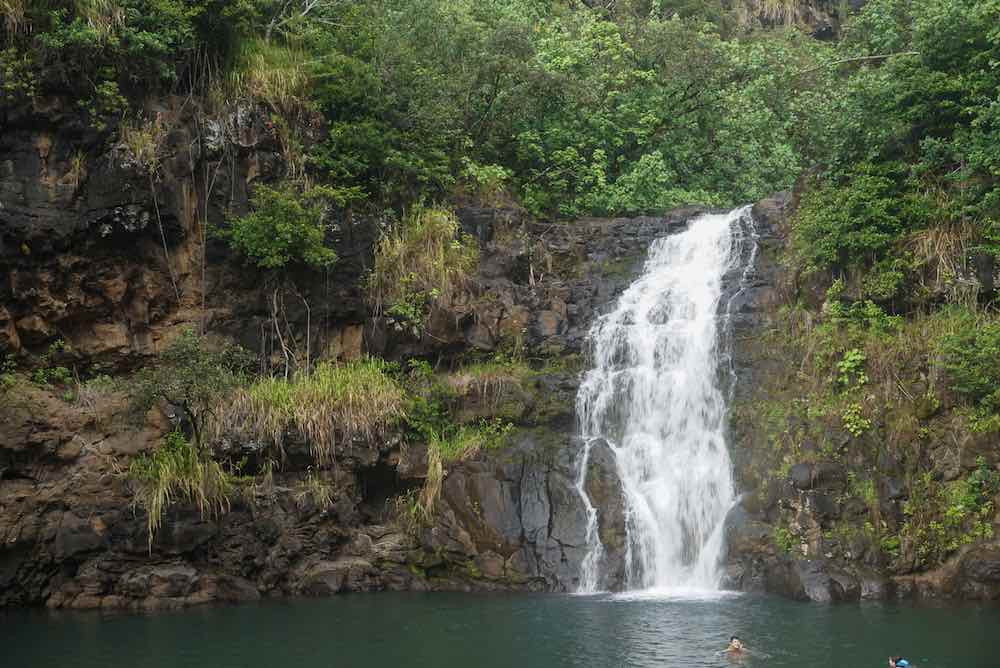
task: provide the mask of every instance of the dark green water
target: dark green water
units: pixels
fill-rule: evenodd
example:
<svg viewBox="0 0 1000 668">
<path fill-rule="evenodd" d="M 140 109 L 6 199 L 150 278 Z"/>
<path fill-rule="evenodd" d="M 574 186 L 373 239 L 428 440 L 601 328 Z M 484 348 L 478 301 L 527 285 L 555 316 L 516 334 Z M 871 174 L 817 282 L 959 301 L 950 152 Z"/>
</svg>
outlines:
<svg viewBox="0 0 1000 668">
<path fill-rule="evenodd" d="M 735 596 L 712 600 L 617 599 L 610 597 L 544 596 L 506 596 L 389 593 L 345 596 L 331 599 L 285 601 L 227 607 L 206 607 L 177 612 L 150 614 L 53 613 L 38 611 L 0 613 L 0 666 L 7 668 L 51 667 L 56 668 L 303 668 L 343 666 L 486 667 L 620 666 L 733 667 L 718 651 L 732 633 L 740 635 L 755 653 L 742 666 L 792 666 L 885 667 L 888 653 L 901 652 L 925 668 L 988 668 L 1000 666 L 1000 607 L 964 606 L 923 607 L 874 604 L 827 606 L 792 602 L 769 597 Z"/>
</svg>

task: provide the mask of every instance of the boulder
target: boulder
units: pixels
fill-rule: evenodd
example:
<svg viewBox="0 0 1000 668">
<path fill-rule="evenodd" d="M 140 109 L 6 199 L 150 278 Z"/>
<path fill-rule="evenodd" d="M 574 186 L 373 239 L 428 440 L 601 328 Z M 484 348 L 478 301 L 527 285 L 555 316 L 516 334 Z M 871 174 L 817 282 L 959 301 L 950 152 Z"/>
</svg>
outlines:
<svg viewBox="0 0 1000 668">
<path fill-rule="evenodd" d="M 304 571 L 296 584 L 296 589 L 299 593 L 311 596 L 327 596 L 350 591 L 373 591 L 380 588 L 376 570 L 368 560 L 358 557 L 345 557 L 332 561 L 319 561 Z"/>
</svg>

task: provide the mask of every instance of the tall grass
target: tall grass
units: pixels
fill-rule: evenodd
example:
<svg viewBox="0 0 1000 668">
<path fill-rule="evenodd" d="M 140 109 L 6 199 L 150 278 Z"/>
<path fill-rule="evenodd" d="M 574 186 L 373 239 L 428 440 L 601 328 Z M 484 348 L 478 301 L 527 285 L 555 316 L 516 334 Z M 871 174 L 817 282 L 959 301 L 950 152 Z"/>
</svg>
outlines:
<svg viewBox="0 0 1000 668">
<path fill-rule="evenodd" d="M 286 435 L 294 430 L 308 442 L 317 463 L 329 461 L 339 439 L 348 442 L 356 438 L 370 440 L 381 436 L 404 415 L 405 395 L 401 385 L 390 375 L 387 363 L 374 357 L 340 365 L 321 363 L 309 374 L 301 373 L 289 380 L 273 377 L 261 379 L 237 393 L 221 425 L 225 429 L 266 439 L 283 452 Z"/>
<path fill-rule="evenodd" d="M 306 508 L 310 504 L 321 511 L 325 511 L 332 507 L 334 500 L 333 485 L 322 478 L 317 472 L 310 470 L 296 488 L 294 495 L 296 504 L 301 508 Z"/>
<path fill-rule="evenodd" d="M 453 213 L 442 209 L 427 208 L 414 211 L 393 231 L 382 238 L 377 247 L 374 266 L 368 282 L 369 297 L 377 312 L 382 313 L 401 303 L 412 303 L 414 294 L 427 295 L 429 301 L 448 298 L 466 286 L 478 260 L 478 249 L 475 242 L 461 232 L 458 221 Z"/>
<path fill-rule="evenodd" d="M 15 35 L 27 29 L 28 25 L 28 19 L 26 15 L 27 4 L 27 0 L 0 0 L 0 15 L 3 19 L 3 27 L 7 39 L 11 39 Z"/>
<path fill-rule="evenodd" d="M 76 11 L 92 29 L 94 29 L 104 40 L 125 23 L 126 17 L 125 11 L 121 5 L 114 0 L 75 0 Z"/>
<path fill-rule="evenodd" d="M 933 292 L 939 292 L 947 295 L 948 301 L 968 305 L 974 302 L 976 295 L 976 286 L 965 277 L 968 272 L 966 261 L 969 255 L 969 248 L 973 245 L 976 235 L 975 227 L 969 223 L 958 223 L 950 225 L 936 225 L 913 233 L 904 241 L 904 249 L 912 254 L 915 264 L 920 269 L 919 278 L 924 289 Z"/>
<path fill-rule="evenodd" d="M 163 515 L 168 507 L 181 501 L 196 504 L 203 517 L 216 517 L 228 511 L 233 487 L 232 477 L 216 462 L 201 455 L 194 446 L 179 432 L 174 431 L 166 436 L 162 444 L 151 454 L 143 454 L 132 460 L 126 472 L 133 488 L 132 506 L 142 508 L 147 514 L 148 541 L 150 550 L 156 532 L 161 526 Z"/>
<path fill-rule="evenodd" d="M 247 97 L 265 102 L 280 114 L 289 118 L 305 107 L 310 79 L 307 54 L 297 47 L 257 38 L 249 39 L 242 43 L 229 77 L 230 93 L 237 97 Z"/>
<path fill-rule="evenodd" d="M 448 377 L 449 388 L 456 394 L 464 396 L 473 393 L 479 396 L 485 405 L 496 408 L 504 398 L 517 389 L 531 373 L 531 368 L 521 361 L 493 360 L 462 367 Z"/>
</svg>

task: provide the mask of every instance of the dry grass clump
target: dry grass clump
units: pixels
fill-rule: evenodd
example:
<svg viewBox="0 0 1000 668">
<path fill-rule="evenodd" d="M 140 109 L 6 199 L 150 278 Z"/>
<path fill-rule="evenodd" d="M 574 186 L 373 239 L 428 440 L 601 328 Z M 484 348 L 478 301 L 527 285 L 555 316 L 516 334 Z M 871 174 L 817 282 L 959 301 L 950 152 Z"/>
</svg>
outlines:
<svg viewBox="0 0 1000 668">
<path fill-rule="evenodd" d="M 122 166 L 128 168 L 134 168 L 151 177 L 156 174 L 163 156 L 163 151 L 168 131 L 161 116 L 157 116 L 151 119 L 134 118 L 123 121 L 119 128 L 120 140 L 118 147 L 121 156 Z"/>
<path fill-rule="evenodd" d="M 402 305 L 415 303 L 414 295 L 426 296 L 428 301 L 448 298 L 466 286 L 478 260 L 478 249 L 474 241 L 461 232 L 457 218 L 451 211 L 429 208 L 418 210 L 409 216 L 393 231 L 384 236 L 377 246 L 374 267 L 368 281 L 369 296 L 377 312 L 386 312 Z"/>
<path fill-rule="evenodd" d="M 295 502 L 301 509 L 311 505 L 321 511 L 325 511 L 332 507 L 334 500 L 333 485 L 322 478 L 317 472 L 310 470 L 305 478 L 298 484 L 294 493 Z"/>
<path fill-rule="evenodd" d="M 266 439 L 282 451 L 285 437 L 290 430 L 297 431 L 308 443 L 318 464 L 331 460 L 338 439 L 349 441 L 356 438 L 370 440 L 381 436 L 387 428 L 399 421 L 404 415 L 405 393 L 397 381 L 389 375 L 387 362 L 370 358 L 341 365 L 321 363 L 309 374 L 300 373 L 290 380 L 272 377 L 261 379 L 237 393 L 223 422 L 223 428 Z"/>
<path fill-rule="evenodd" d="M 969 223 L 960 223 L 951 225 L 937 225 L 913 233 L 905 242 L 905 249 L 912 253 L 917 265 L 921 268 L 920 277 L 922 286 L 929 291 L 947 294 L 950 302 L 967 303 L 970 297 L 975 298 L 975 286 L 969 281 L 963 279 L 967 273 L 966 260 L 969 248 L 974 241 L 977 233 L 975 227 Z"/>
<path fill-rule="evenodd" d="M 3 25 L 5 33 L 8 38 L 28 29 L 28 20 L 26 14 L 27 5 L 26 0 L 0 0 L 0 14 L 3 18 Z"/>
<path fill-rule="evenodd" d="M 745 27 L 752 25 L 757 19 L 770 23 L 783 23 L 788 27 L 801 21 L 806 15 L 812 3 L 802 0 L 742 0 L 734 5 L 739 23 Z"/>
</svg>

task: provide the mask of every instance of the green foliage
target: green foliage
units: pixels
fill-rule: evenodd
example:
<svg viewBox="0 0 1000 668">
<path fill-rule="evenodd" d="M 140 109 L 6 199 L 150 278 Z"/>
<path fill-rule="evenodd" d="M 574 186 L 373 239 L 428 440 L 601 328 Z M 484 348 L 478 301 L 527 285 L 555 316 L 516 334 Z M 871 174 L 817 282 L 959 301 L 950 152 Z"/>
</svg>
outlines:
<svg viewBox="0 0 1000 668">
<path fill-rule="evenodd" d="M 820 182 L 813 185 L 803 197 L 794 221 L 796 247 L 808 268 L 821 270 L 870 265 L 883 257 L 906 224 L 913 225 L 913 220 L 905 216 L 900 195 L 893 180 L 868 167 L 860 167 L 855 171 L 845 176 L 842 182 Z"/>
<path fill-rule="evenodd" d="M 16 385 L 16 373 L 17 365 L 15 357 L 11 354 L 6 354 L 0 364 L 0 397 Z"/>
<path fill-rule="evenodd" d="M 795 71 L 813 63 L 826 46 L 791 32 L 773 33 L 756 40 L 725 40 L 723 26 L 731 24 L 720 5 L 712 10 L 699 3 L 659 3 L 659 9 L 591 8 L 582 3 L 543 3 L 525 0 L 489 4 L 470 0 L 422 0 L 403 4 L 397 1 L 350 3 L 336 9 L 330 25 L 307 33 L 308 47 L 322 56 L 314 71 L 315 99 L 331 130 L 327 140 L 312 151 L 313 164 L 329 177 L 364 187 L 380 204 L 405 202 L 426 193 L 437 197 L 459 187 L 489 202 L 501 188 L 512 191 L 533 213 L 550 216 L 653 211 L 688 201 L 721 204 L 751 199 L 792 183 L 809 149 L 803 141 L 804 129 L 823 126 L 813 120 L 817 84 L 827 73 L 789 81 Z"/>
<path fill-rule="evenodd" d="M 775 526 L 772 533 L 773 540 L 778 550 L 785 554 L 791 554 L 796 547 L 798 546 L 799 542 L 795 535 L 787 528 L 779 526 Z"/>
<path fill-rule="evenodd" d="M 465 286 L 478 261 L 478 248 L 474 239 L 463 233 L 454 214 L 445 210 L 419 208 L 404 219 L 400 224 L 381 239 L 376 249 L 374 266 L 368 280 L 369 297 L 377 310 L 391 317 L 402 326 L 409 326 L 419 329 L 432 304 L 439 298 L 450 298 Z"/>
<path fill-rule="evenodd" d="M 70 384 L 73 379 L 73 373 L 69 368 L 55 363 L 54 359 L 68 350 L 68 345 L 60 338 L 51 344 L 40 357 L 39 364 L 31 373 L 31 381 L 35 384 L 42 387 L 51 387 L 55 386 L 64 387 Z"/>
<path fill-rule="evenodd" d="M 502 447 L 506 442 L 506 438 L 514 426 L 498 417 L 491 420 L 483 420 L 473 425 L 456 425 L 450 424 L 439 431 L 435 430 L 431 431 L 428 443 L 429 448 L 437 452 L 444 463 L 464 459 L 483 450 L 490 450 Z"/>
<path fill-rule="evenodd" d="M 914 552 L 919 564 L 928 567 L 938 564 L 962 546 L 980 540 L 992 539 L 993 533 L 992 523 L 994 512 L 993 498 L 1000 490 L 1000 474 L 979 457 L 976 469 L 964 479 L 944 484 L 935 481 L 931 473 L 925 473 L 912 482 L 909 497 L 903 508 L 906 520 L 899 534 L 904 545 L 909 545 Z"/>
<path fill-rule="evenodd" d="M 157 402 L 166 401 L 181 410 L 192 432 L 194 445 L 200 452 L 206 444 L 206 430 L 211 419 L 218 416 L 218 408 L 227 401 L 230 394 L 244 380 L 244 372 L 252 360 L 249 354 L 238 346 L 212 347 L 204 337 L 187 328 L 159 355 L 155 364 L 141 369 L 132 380 L 130 388 L 130 411 L 140 420 Z"/>
<path fill-rule="evenodd" d="M 125 473 L 133 492 L 132 506 L 146 511 L 148 536 L 150 551 L 156 531 L 161 527 L 164 514 L 168 508 L 177 503 L 196 504 L 203 518 L 218 517 L 229 510 L 235 480 L 219 464 L 208 457 L 194 444 L 189 441 L 177 430 L 165 436 L 161 445 L 150 454 L 143 453 L 133 459 Z"/>
<path fill-rule="evenodd" d="M 948 375 L 951 390 L 974 406 L 979 426 L 985 430 L 1000 425 L 1000 320 L 966 310 L 955 310 L 951 329 L 940 337 L 936 346 L 942 357 L 943 366 Z"/>
<path fill-rule="evenodd" d="M 858 387 L 865 385 L 868 381 L 868 378 L 864 371 L 866 360 L 866 356 L 863 350 L 854 348 L 845 352 L 842 358 L 837 364 L 837 381 L 842 389 L 848 389 L 853 386 Z"/>
<path fill-rule="evenodd" d="M 898 288 L 906 259 L 903 249 L 907 239 L 928 227 L 947 229 L 957 225 L 968 226 L 968 243 L 962 248 L 937 249 L 951 257 L 939 258 L 947 264 L 964 262 L 960 253 L 970 249 L 998 255 L 996 206 L 1000 200 L 1000 117 L 997 112 L 995 92 L 1000 85 L 1000 73 L 994 65 L 1000 57 L 1000 42 L 995 27 L 1000 19 L 999 0 L 871 0 L 847 27 L 840 55 L 857 61 L 821 111 L 832 131 L 828 154 L 819 157 L 824 172 L 809 183 L 795 224 L 796 247 L 809 266 L 820 269 L 869 268 L 885 261 L 875 272 L 882 275 L 867 281 L 873 299 L 887 298 Z"/>
<path fill-rule="evenodd" d="M 862 404 L 856 403 L 852 403 L 847 406 L 842 415 L 843 426 L 850 434 L 856 438 L 861 436 L 871 429 L 872 425 L 872 421 L 868 418 L 864 416 Z"/>
<path fill-rule="evenodd" d="M 378 358 L 368 358 L 343 364 L 320 363 L 309 373 L 300 373 L 289 379 L 274 377 L 262 378 L 239 390 L 228 406 L 222 419 L 222 428 L 247 437 L 269 441 L 282 452 L 287 432 L 294 430 L 307 441 L 318 464 L 325 464 L 333 457 L 336 444 L 342 441 L 347 443 L 356 438 L 369 440 L 383 435 L 404 416 L 405 396 L 402 387 L 394 377 L 395 367 Z"/>
<path fill-rule="evenodd" d="M 71 0 L 64 2 L 26 2 L 19 17 L 7 12 L 5 18 L 9 27 L 14 19 L 19 29 L 7 31 L 8 53 L 0 62 L 21 64 L 13 84 L 21 100 L 52 94 L 70 95 L 89 114 L 93 123 L 101 129 L 107 120 L 123 114 L 127 110 L 126 93 L 162 90 L 180 80 L 183 73 L 199 56 L 220 62 L 226 58 L 230 43 L 224 34 L 235 32 L 233 9 L 251 5 L 243 0 Z"/>
<path fill-rule="evenodd" d="M 315 186 L 302 193 L 288 183 L 274 188 L 261 184 L 255 188 L 251 200 L 253 212 L 243 217 L 230 217 L 228 229 L 221 232 L 233 248 L 264 269 L 281 269 L 291 264 L 303 264 L 316 268 L 331 266 L 336 260 L 336 254 L 325 245 L 327 230 L 331 228 L 330 215 L 333 208 L 341 209 L 360 197 L 360 192 L 352 188 L 335 188 Z"/>
</svg>

